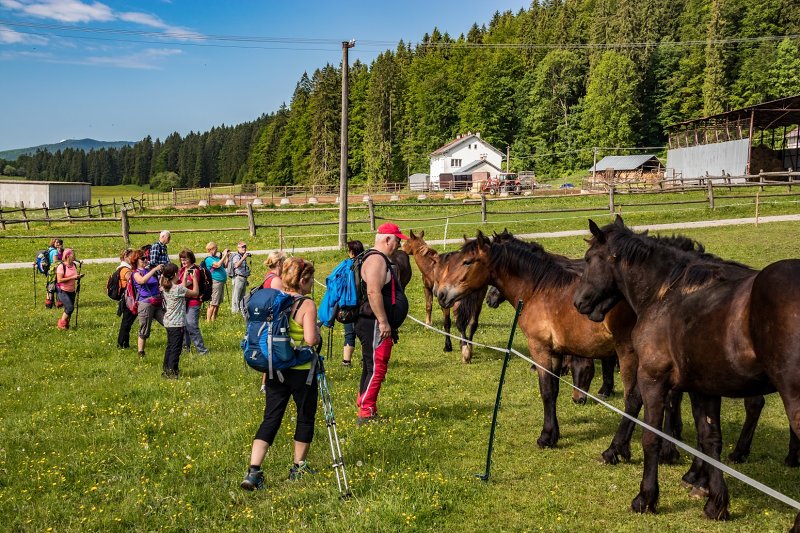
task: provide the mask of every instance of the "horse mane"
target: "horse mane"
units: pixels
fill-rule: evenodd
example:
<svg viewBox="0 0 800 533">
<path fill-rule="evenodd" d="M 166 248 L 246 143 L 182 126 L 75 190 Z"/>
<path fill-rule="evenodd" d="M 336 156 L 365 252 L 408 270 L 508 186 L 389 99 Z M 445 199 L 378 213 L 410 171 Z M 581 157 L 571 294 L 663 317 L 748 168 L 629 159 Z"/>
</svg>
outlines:
<svg viewBox="0 0 800 533">
<path fill-rule="evenodd" d="M 674 263 L 673 267 L 659 293 L 663 297 L 670 288 L 679 287 L 684 294 L 693 292 L 714 282 L 740 280 L 752 274 L 756 270 L 739 262 L 727 260 L 706 252 L 702 244 L 688 237 L 674 235 L 670 237 L 655 237 L 642 233 L 637 233 L 625 226 L 611 224 L 604 229 L 607 235 L 609 251 L 614 256 L 631 265 L 641 264 L 658 251 L 667 254 Z"/>
<path fill-rule="evenodd" d="M 539 243 L 523 241 L 504 230 L 501 234 L 494 234 L 490 248 L 490 257 L 491 265 L 494 269 L 508 271 L 522 276 L 533 284 L 534 292 L 554 289 L 561 289 L 572 284 L 581 275 L 582 269 L 577 266 L 583 264 L 559 255 L 548 253 Z M 464 245 L 463 251 L 468 245 L 478 241 L 472 241 Z"/>
</svg>

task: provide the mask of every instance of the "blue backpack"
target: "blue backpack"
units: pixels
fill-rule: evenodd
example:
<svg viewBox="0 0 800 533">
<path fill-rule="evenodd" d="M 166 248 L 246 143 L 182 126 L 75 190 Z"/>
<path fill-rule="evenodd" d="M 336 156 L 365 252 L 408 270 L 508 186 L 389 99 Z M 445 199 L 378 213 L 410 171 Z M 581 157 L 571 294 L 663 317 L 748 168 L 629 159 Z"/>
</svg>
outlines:
<svg viewBox="0 0 800 533">
<path fill-rule="evenodd" d="M 318 319 L 325 327 L 332 327 L 341 311 L 352 309 L 357 312 L 358 304 L 357 284 L 355 279 L 353 259 L 346 259 L 335 267 L 331 274 L 326 279 L 326 290 L 318 310 Z"/>
<path fill-rule="evenodd" d="M 283 382 L 282 370 L 310 362 L 312 363 L 307 384 L 311 385 L 318 355 L 313 348 L 306 346 L 298 346 L 289 336 L 289 314 L 294 303 L 308 297 L 295 298 L 287 293 L 274 289 L 260 289 L 252 293 L 247 306 L 248 314 L 246 336 L 242 342 L 244 360 L 247 365 L 263 373 L 267 373 L 271 380 L 277 372 L 279 380 Z"/>
</svg>

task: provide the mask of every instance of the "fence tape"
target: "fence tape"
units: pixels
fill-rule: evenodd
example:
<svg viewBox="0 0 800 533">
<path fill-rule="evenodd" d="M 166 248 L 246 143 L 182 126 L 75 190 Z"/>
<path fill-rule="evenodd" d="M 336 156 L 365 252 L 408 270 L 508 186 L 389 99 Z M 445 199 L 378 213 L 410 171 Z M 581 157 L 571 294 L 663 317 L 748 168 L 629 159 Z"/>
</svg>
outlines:
<svg viewBox="0 0 800 533">
<path fill-rule="evenodd" d="M 575 389 L 596 401 L 601 405 L 633 422 L 681 448 L 685 451 L 699 458 L 735 478 L 772 497 L 795 509 L 800 511 L 800 502 L 793 499 L 773 489 L 762 483 L 731 468 L 723 463 L 660 431 L 650 426 L 646 423 L 628 414 L 623 411 L 573 384 L 538 364 L 529 357 L 512 348 L 510 352 L 529 363 L 554 377 L 563 383 Z M 504 353 L 508 350 L 504 348 L 488 345 L 468 340 L 428 325 L 409 314 L 408 318 L 424 327 L 443 335 L 447 335 L 456 340 Z"/>
</svg>

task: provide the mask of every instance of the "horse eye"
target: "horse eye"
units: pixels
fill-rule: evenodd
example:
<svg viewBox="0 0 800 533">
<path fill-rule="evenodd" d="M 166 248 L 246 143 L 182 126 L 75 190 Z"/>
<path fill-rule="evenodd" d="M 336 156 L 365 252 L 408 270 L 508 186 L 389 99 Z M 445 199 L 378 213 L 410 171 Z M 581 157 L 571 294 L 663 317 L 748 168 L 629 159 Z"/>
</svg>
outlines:
<svg viewBox="0 0 800 533">
<path fill-rule="evenodd" d="M 463 266 L 470 266 L 475 261 L 471 260 L 466 260 L 462 262 Z"/>
</svg>

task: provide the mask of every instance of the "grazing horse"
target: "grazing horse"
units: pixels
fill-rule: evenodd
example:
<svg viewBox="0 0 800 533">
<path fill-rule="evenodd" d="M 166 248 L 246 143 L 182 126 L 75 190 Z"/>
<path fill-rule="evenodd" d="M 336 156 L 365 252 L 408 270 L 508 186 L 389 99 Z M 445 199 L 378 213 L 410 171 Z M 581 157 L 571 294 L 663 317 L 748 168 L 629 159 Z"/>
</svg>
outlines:
<svg viewBox="0 0 800 533">
<path fill-rule="evenodd" d="M 635 320 L 635 316 L 626 304 L 616 306 L 603 323 L 596 323 L 579 314 L 572 304 L 572 296 L 582 274 L 582 264 L 558 255 L 547 253 L 539 244 L 520 241 L 506 232 L 495 236 L 493 242 L 478 231 L 477 238 L 466 242 L 459 251 L 440 258 L 435 288 L 440 304 L 447 307 L 475 292 L 485 290 L 489 284 L 494 285 L 506 300 L 513 302 L 524 300 L 524 306 L 519 319 L 519 326 L 526 336 L 531 357 L 536 363 L 544 411 L 543 429 L 536 443 L 541 447 L 554 447 L 559 439 L 560 433 L 556 412 L 556 401 L 560 382 L 544 370 L 560 374 L 563 355 L 574 355 L 595 358 L 619 356 L 622 379 L 625 390 L 626 412 L 635 417 L 642 403 L 635 386 L 635 374 L 638 363 L 627 336 Z M 630 459 L 629 443 L 634 424 L 624 418 L 610 448 L 602 453 L 605 462 L 616 463 L 619 456 Z"/>
<path fill-rule="evenodd" d="M 409 231 L 409 239 L 403 242 L 403 249 L 408 255 L 412 255 L 422 276 L 425 297 L 426 313 L 425 323 L 432 326 L 432 309 L 434 274 L 436 265 L 441 255 L 424 241 L 424 230 L 417 235 L 413 231 Z M 456 325 L 461 337 L 471 341 L 477 328 L 485 290 L 475 293 L 452 308 L 456 321 Z M 463 363 L 471 363 L 473 349 L 472 344 L 462 341 L 460 343 Z M 444 330 L 449 334 L 451 327 L 450 308 L 442 307 Z M 444 352 L 452 352 L 451 338 L 448 334 L 445 338 Z"/>
<path fill-rule="evenodd" d="M 574 384 L 577 388 L 573 388 L 572 395 L 573 402 L 577 404 L 586 404 L 587 396 L 584 391 L 588 391 L 595 374 L 595 367 L 594 360 L 582 357 L 568 355 L 563 359 L 562 376 L 571 370 Z M 601 358 L 603 383 L 597 394 L 602 400 L 609 397 L 613 391 L 614 381 L 614 373 L 617 363 L 615 358 Z M 497 308 L 506 300 L 497 288 L 490 286 L 485 299 L 486 304 L 491 308 Z"/>
<path fill-rule="evenodd" d="M 620 298 L 627 301 L 638 317 L 630 338 L 639 357 L 638 382 L 645 407 L 645 420 L 651 426 L 661 429 L 667 393 L 672 389 L 689 392 L 701 450 L 715 459 L 719 458 L 722 446 L 719 422 L 721 397 L 746 397 L 775 392 L 780 393 L 790 424 L 790 453 L 800 445 L 800 332 L 796 318 L 800 315 L 800 260 L 781 260 L 758 271 L 737 263 L 704 257 L 659 243 L 656 239 L 631 231 L 618 216 L 615 222 L 601 229 L 593 221 L 589 223 L 592 236 L 586 256 L 586 270 L 574 298 L 576 308 L 595 321 L 604 320 L 612 302 Z M 639 493 L 632 502 L 633 511 L 655 512 L 658 500 L 658 458 L 661 439 L 649 431 L 644 431 L 642 438 L 644 453 L 644 470 Z M 707 517 L 720 520 L 729 518 L 729 495 L 721 470 L 704 465 L 709 490 L 704 512 Z M 799 513 L 792 531 L 800 531 Z"/>
</svg>

